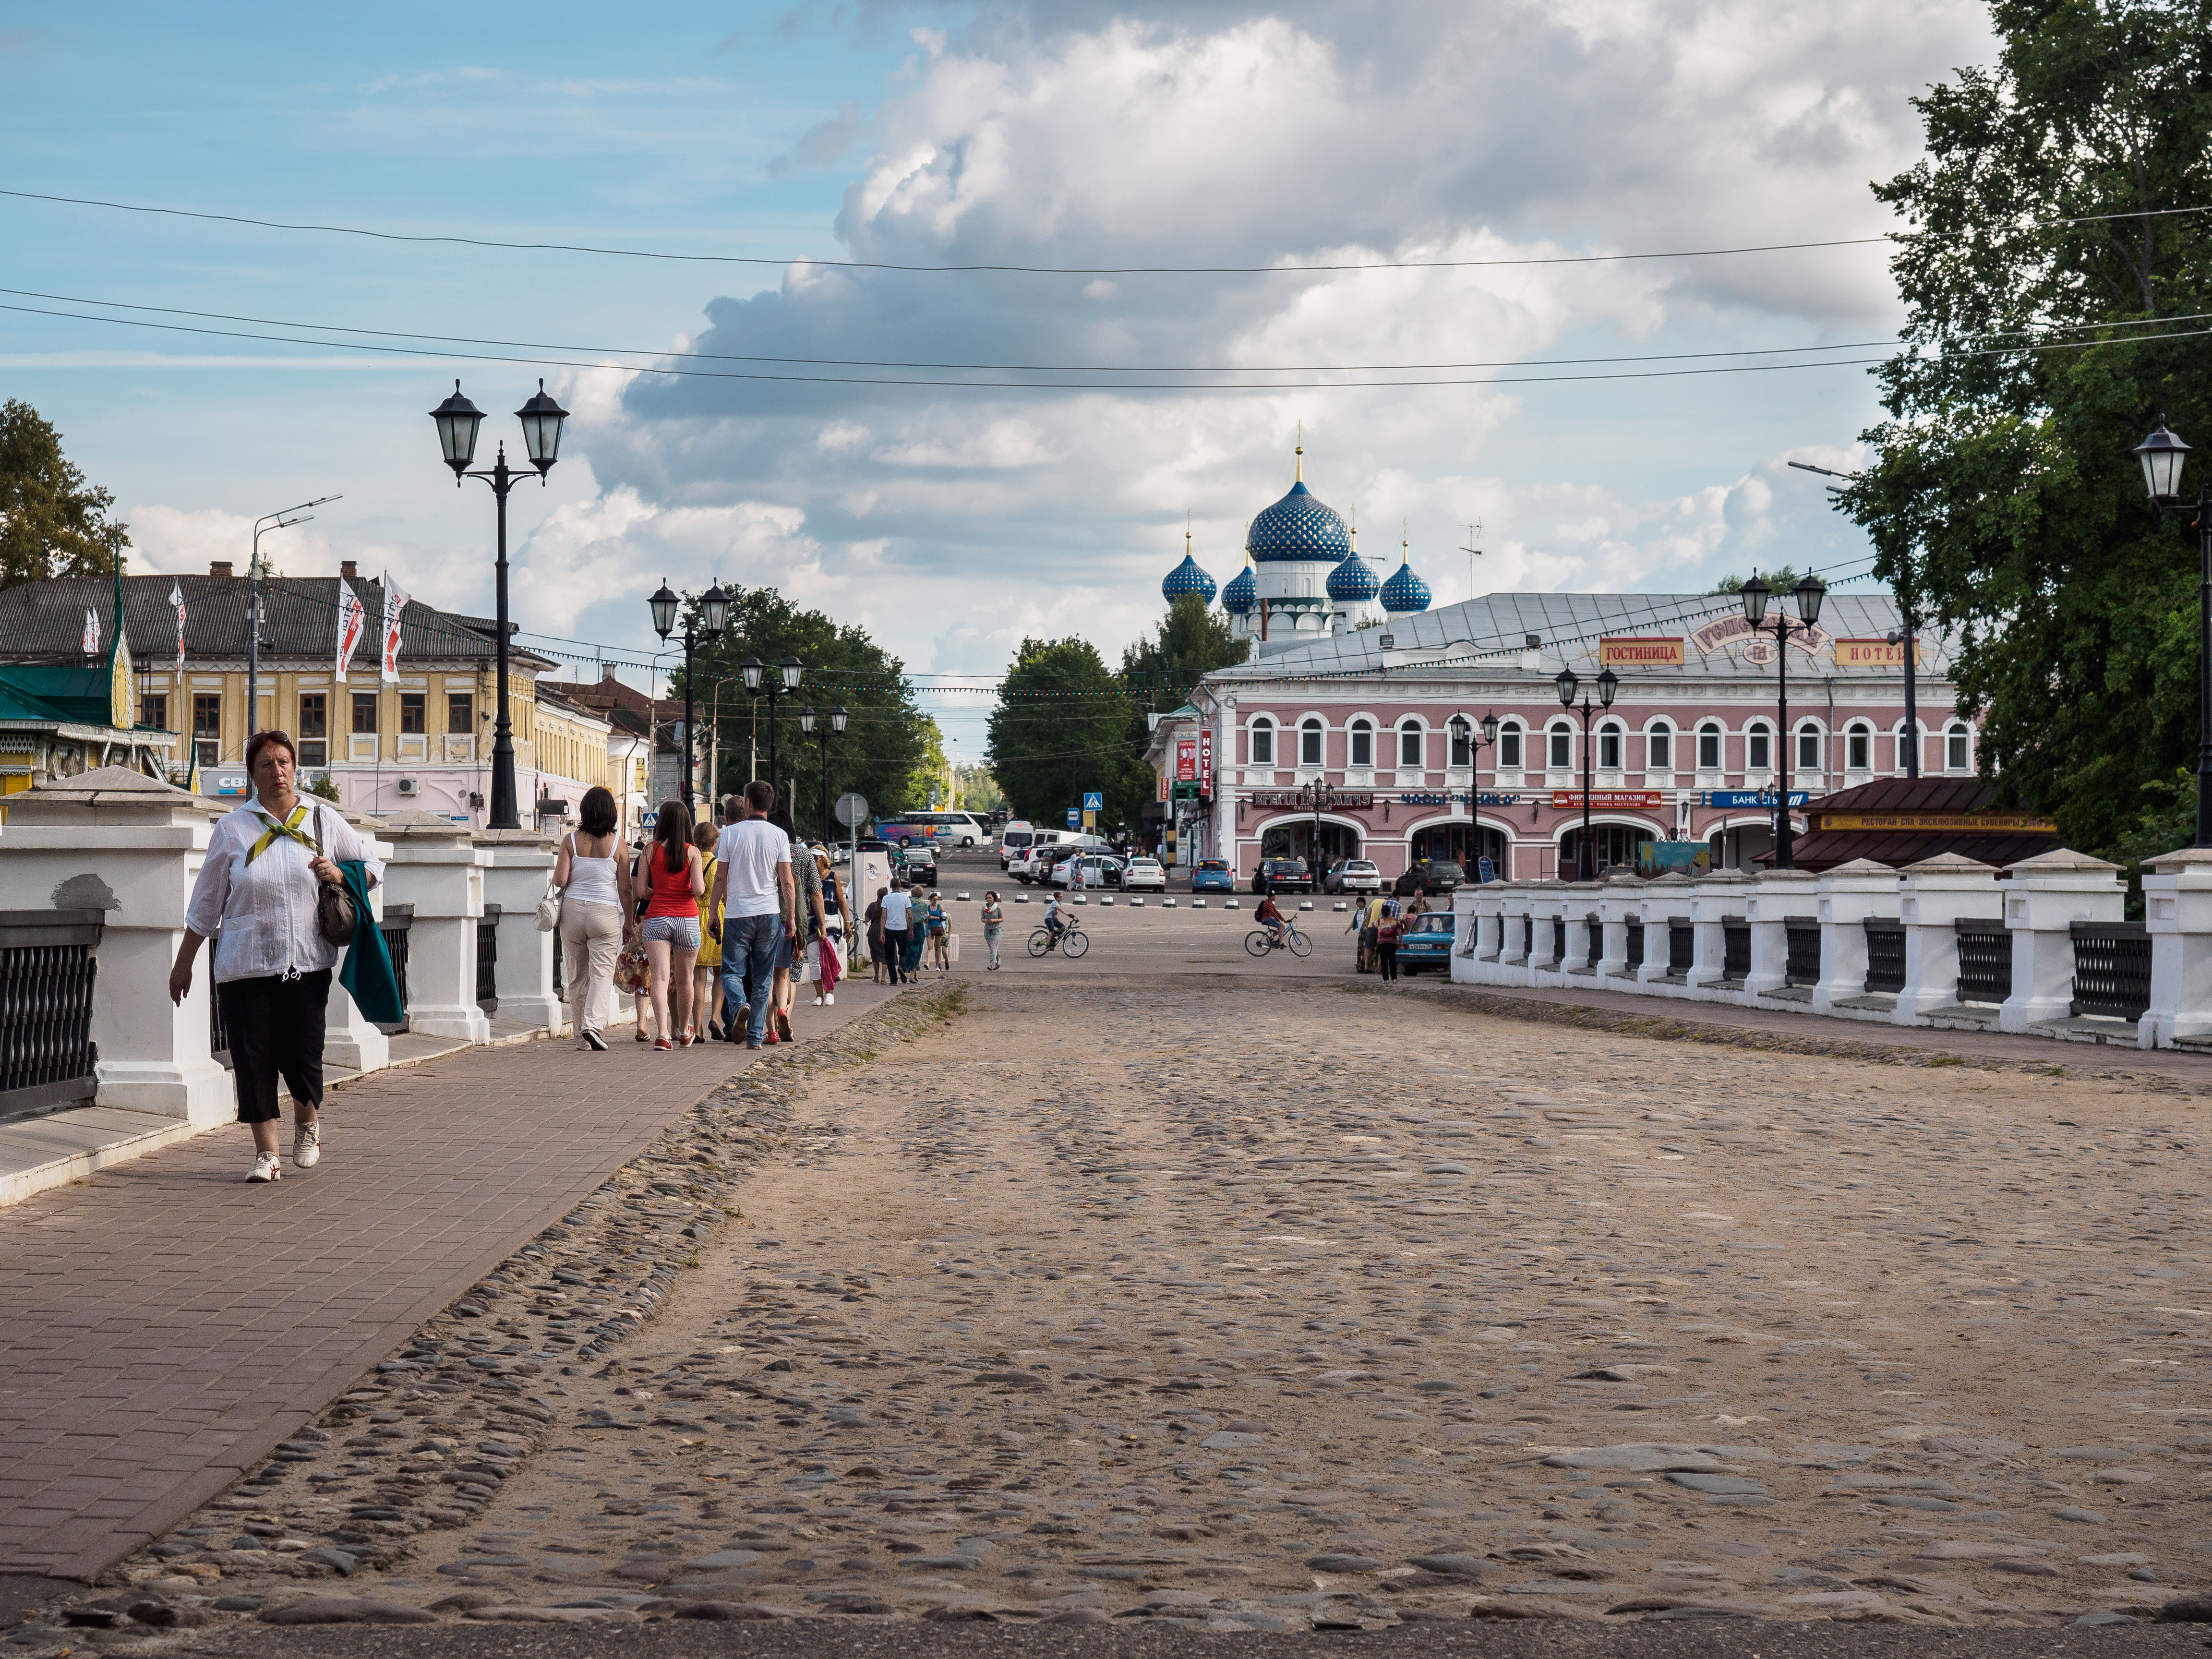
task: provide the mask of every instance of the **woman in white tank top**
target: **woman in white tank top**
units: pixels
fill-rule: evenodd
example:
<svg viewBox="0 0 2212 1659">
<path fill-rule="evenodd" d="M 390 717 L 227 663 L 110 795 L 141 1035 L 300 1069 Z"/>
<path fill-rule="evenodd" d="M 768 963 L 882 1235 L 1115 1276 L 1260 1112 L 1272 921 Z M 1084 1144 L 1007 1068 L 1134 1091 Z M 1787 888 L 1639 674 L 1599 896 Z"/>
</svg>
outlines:
<svg viewBox="0 0 2212 1659">
<path fill-rule="evenodd" d="M 555 884 L 562 889 L 560 929 L 567 995 L 577 1048 L 605 1052 L 603 1028 L 612 1006 L 612 976 L 623 943 L 635 926 L 635 906 L 628 862 L 621 857 L 616 805 L 610 790 L 599 786 L 586 792 L 579 807 L 579 830 L 562 837 L 554 873 Z"/>
</svg>

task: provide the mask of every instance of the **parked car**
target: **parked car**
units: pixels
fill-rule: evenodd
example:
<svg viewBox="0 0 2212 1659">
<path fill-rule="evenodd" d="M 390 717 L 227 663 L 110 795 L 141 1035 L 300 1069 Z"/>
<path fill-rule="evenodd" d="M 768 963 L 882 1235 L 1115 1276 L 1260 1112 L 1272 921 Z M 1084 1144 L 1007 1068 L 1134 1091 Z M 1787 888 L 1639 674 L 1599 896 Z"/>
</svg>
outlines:
<svg viewBox="0 0 2212 1659">
<path fill-rule="evenodd" d="M 938 881 L 938 853 L 933 842 L 925 838 L 920 838 L 907 843 L 905 877 L 909 884 L 929 884 Z"/>
<path fill-rule="evenodd" d="M 1431 859 L 1417 861 L 1407 872 L 1413 878 L 1413 890 L 1425 896 L 1448 894 L 1466 881 L 1465 871 L 1457 862 L 1449 860 Z"/>
<path fill-rule="evenodd" d="M 1255 893 L 1271 890 L 1279 892 L 1311 892 L 1315 884 L 1305 860 L 1296 857 L 1277 857 L 1264 859 L 1252 878 L 1251 890 Z"/>
<path fill-rule="evenodd" d="M 1347 858 L 1339 860 L 1329 866 L 1324 877 L 1324 890 L 1340 894 L 1355 891 L 1381 891 L 1382 879 L 1376 866 L 1371 860 Z"/>
<path fill-rule="evenodd" d="M 1165 870 L 1158 859 L 1139 855 L 1128 860 L 1122 872 L 1121 884 L 1125 890 L 1154 890 L 1164 893 L 1167 884 Z"/>
<path fill-rule="evenodd" d="M 1226 860 L 1218 859 L 1200 860 L 1194 866 L 1190 878 L 1190 890 L 1194 893 L 1211 890 L 1234 892 L 1233 875 Z"/>
<path fill-rule="evenodd" d="M 1054 862 L 1046 884 L 1059 890 L 1073 887 L 1073 873 L 1079 866 L 1084 890 L 1118 890 L 1121 884 L 1123 866 L 1119 860 L 1109 854 L 1079 848 Z"/>
<path fill-rule="evenodd" d="M 1450 952 L 1455 934 L 1455 915 L 1453 910 L 1428 911 L 1413 918 L 1401 935 L 1397 950 L 1397 963 L 1400 973 L 1408 975 L 1431 969 L 1449 974 Z"/>
</svg>

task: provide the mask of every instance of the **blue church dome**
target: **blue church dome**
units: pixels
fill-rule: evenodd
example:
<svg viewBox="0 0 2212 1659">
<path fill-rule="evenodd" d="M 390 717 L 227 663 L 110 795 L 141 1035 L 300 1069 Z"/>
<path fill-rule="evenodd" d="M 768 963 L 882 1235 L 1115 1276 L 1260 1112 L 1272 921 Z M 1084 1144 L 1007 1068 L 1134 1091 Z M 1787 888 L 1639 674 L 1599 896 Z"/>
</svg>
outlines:
<svg viewBox="0 0 2212 1659">
<path fill-rule="evenodd" d="M 1216 595 L 1217 585 L 1210 574 L 1195 563 L 1194 558 L 1187 552 L 1185 559 L 1162 582 L 1162 593 L 1170 604 L 1185 594 L 1199 594 L 1205 604 L 1211 605 Z"/>
<path fill-rule="evenodd" d="M 1381 586 L 1380 599 L 1385 610 L 1394 614 L 1425 612 L 1431 602 L 1431 595 L 1429 587 L 1411 568 L 1409 560 Z"/>
<path fill-rule="evenodd" d="M 1332 571 L 1327 580 L 1326 591 L 1330 599 L 1342 603 L 1359 603 L 1374 599 L 1378 592 L 1379 579 L 1373 568 L 1353 551 Z"/>
<path fill-rule="evenodd" d="M 1301 480 L 1278 502 L 1263 510 L 1252 522 L 1246 549 L 1254 560 L 1261 562 L 1341 562 L 1352 550 L 1345 521 L 1337 513 L 1312 495 Z"/>
<path fill-rule="evenodd" d="M 1224 610 L 1231 614 L 1242 617 L 1250 613 L 1256 605 L 1256 583 L 1252 568 L 1249 565 L 1227 584 L 1221 596 Z"/>
</svg>

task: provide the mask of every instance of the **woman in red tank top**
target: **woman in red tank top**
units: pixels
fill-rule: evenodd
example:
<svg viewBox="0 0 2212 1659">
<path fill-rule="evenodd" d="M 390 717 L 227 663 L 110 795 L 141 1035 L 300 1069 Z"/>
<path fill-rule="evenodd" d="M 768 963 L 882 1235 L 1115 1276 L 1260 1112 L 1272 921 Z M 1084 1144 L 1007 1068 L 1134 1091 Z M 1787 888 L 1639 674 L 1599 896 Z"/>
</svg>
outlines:
<svg viewBox="0 0 2212 1659">
<path fill-rule="evenodd" d="M 702 856 L 690 843 L 691 817 L 682 800 L 662 801 L 657 813 L 654 843 L 641 854 L 641 882 L 650 896 L 641 933 L 650 967 L 649 998 L 660 1049 L 689 1045 L 695 1040 L 690 1027 L 694 968 L 700 945 L 699 900 L 705 891 Z"/>
</svg>

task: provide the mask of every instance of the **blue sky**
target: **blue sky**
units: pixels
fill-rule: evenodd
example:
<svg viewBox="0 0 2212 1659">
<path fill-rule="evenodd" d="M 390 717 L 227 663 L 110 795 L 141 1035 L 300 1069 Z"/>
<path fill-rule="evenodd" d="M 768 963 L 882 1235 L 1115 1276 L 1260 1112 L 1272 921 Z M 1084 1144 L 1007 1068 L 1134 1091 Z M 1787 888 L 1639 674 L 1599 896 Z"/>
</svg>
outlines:
<svg viewBox="0 0 2212 1659">
<path fill-rule="evenodd" d="M 1636 4 L 1176 5 L 879 3 L 525 10 L 15 4 L 0 15 L 0 108 L 9 189 L 383 229 L 766 258 L 1072 265 L 1298 264 L 1680 248 L 1875 234 L 1887 224 L 1865 188 L 1917 154 L 1910 93 L 1990 51 L 1978 8 Z M 541 371 L 576 416 L 550 488 L 515 496 L 517 619 L 544 633 L 649 650 L 644 599 L 660 580 L 768 582 L 872 630 L 918 671 L 997 670 L 1024 634 L 1086 633 L 1111 654 L 1152 620 L 1189 511 L 1200 562 L 1227 580 L 1246 520 L 1287 486 L 1294 425 L 1305 422 L 1308 482 L 1359 521 L 1373 561 L 1405 538 L 1442 603 L 1468 594 L 1460 523 L 1484 520 L 1480 587 L 1683 589 L 1758 562 L 1840 563 L 1860 548 L 1790 457 L 1842 464 L 1876 410 L 1860 370 L 1506 386 L 1218 394 L 983 392 L 637 377 L 628 368 L 441 362 L 0 313 L 0 393 L 35 404 L 131 520 L 139 568 L 191 569 L 242 552 L 245 526 L 273 507 L 342 490 L 278 555 L 301 574 L 354 557 L 442 605 L 489 610 L 490 505 L 437 465 L 427 411 L 459 374 L 501 436 Z M 1897 319 L 1879 247 L 1646 264 L 1235 276 L 957 276 L 621 259 L 305 234 L 0 198 L 0 285 L 79 300 L 583 348 L 505 355 L 607 364 L 602 348 L 896 361 L 1231 365 L 1462 362 L 1806 345 L 1881 338 Z M 945 720 L 957 751 L 980 749 L 980 699 Z"/>
</svg>

